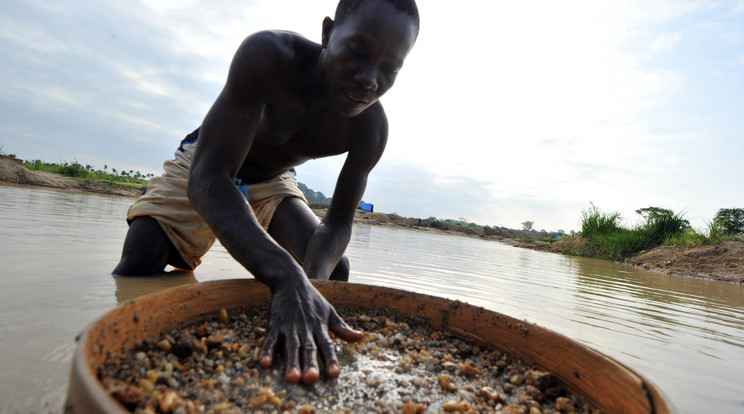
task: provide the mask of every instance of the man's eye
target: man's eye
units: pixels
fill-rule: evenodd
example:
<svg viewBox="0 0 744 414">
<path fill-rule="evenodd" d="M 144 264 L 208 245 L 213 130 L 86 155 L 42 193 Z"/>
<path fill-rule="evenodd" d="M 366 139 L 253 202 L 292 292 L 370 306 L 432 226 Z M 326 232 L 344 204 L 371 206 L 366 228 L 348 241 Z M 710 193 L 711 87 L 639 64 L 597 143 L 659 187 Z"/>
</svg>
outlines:
<svg viewBox="0 0 744 414">
<path fill-rule="evenodd" d="M 364 52 L 358 47 L 350 44 L 349 46 L 348 46 L 352 53 L 359 56 L 363 56 L 364 54 Z"/>
</svg>

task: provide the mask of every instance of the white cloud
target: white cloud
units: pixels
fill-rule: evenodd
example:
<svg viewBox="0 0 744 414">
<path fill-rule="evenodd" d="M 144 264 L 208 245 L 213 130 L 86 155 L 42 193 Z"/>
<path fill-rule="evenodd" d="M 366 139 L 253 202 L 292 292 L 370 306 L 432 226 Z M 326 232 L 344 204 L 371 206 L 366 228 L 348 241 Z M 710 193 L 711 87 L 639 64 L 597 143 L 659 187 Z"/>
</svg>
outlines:
<svg viewBox="0 0 744 414">
<path fill-rule="evenodd" d="M 740 194 L 728 190 L 744 172 L 734 153 L 741 153 L 742 95 L 741 23 L 729 16 L 741 12 L 743 2 L 663 1 L 488 2 L 467 0 L 457 3 L 419 1 L 422 23 L 420 36 L 394 88 L 383 100 L 392 127 L 387 151 L 371 178 L 368 195 L 398 213 L 419 216 L 470 217 L 488 224 L 515 226 L 528 218 L 544 229 L 573 228 L 582 208 L 592 201 L 602 207 L 630 212 L 647 204 L 692 209 L 701 217 L 713 216 L 717 204 L 744 204 Z M 101 2 L 3 2 L 0 7 L 0 116 L 5 148 L 22 156 L 69 160 L 81 154 L 129 169 L 158 170 L 180 139 L 200 122 L 222 86 L 232 54 L 246 35 L 262 29 L 288 29 L 318 41 L 323 17 L 334 13 L 336 1 L 253 0 Z M 300 166 L 300 180 L 330 196 L 343 156 Z M 718 77 L 705 65 L 717 64 Z"/>
<path fill-rule="evenodd" d="M 681 39 L 683 37 L 678 33 L 673 32 L 669 33 L 661 33 L 657 35 L 651 43 L 650 48 L 653 52 L 659 53 L 666 52 L 674 48 Z"/>
<path fill-rule="evenodd" d="M 739 14 L 744 13 L 744 0 L 735 0 L 733 9 L 734 13 L 738 15 Z"/>
</svg>

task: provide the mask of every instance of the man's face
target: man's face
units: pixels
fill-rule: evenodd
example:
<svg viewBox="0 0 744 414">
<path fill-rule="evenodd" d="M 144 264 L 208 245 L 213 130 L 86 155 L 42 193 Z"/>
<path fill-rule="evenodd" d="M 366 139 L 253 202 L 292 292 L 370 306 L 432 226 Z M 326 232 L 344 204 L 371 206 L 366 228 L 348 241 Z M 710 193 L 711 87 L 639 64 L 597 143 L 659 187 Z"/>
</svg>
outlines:
<svg viewBox="0 0 744 414">
<path fill-rule="evenodd" d="M 373 104 L 392 87 L 405 58 L 413 46 L 416 36 L 416 27 L 412 18 L 385 0 L 370 0 L 361 6 L 353 15 L 349 16 L 340 24 L 333 25 L 329 33 L 324 23 L 324 34 L 323 45 L 326 49 L 323 59 L 329 84 L 329 92 L 335 108 L 341 114 L 347 116 L 356 116 Z"/>
</svg>

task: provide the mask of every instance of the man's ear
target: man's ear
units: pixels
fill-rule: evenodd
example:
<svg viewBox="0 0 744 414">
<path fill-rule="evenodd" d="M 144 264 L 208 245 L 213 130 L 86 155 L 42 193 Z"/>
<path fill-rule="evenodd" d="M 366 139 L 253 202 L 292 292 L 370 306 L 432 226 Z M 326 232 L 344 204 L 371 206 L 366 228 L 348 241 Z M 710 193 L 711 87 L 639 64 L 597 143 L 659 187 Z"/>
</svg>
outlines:
<svg viewBox="0 0 744 414">
<path fill-rule="evenodd" d="M 334 26 L 334 21 L 330 17 L 326 16 L 323 21 L 322 28 L 322 42 L 321 44 L 323 48 L 327 47 L 330 37 L 332 31 Z"/>
</svg>

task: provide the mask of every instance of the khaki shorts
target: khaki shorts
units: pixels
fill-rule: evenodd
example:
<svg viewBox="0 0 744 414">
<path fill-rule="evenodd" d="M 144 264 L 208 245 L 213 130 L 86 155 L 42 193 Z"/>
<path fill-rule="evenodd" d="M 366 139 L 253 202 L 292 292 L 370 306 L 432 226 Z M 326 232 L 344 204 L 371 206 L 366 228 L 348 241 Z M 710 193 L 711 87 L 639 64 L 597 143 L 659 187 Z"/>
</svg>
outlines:
<svg viewBox="0 0 744 414">
<path fill-rule="evenodd" d="M 188 266 L 194 269 L 201 263 L 202 258 L 212 246 L 216 238 L 210 227 L 194 209 L 187 196 L 187 183 L 191 161 L 196 146 L 195 142 L 184 142 L 175 153 L 175 159 L 164 162 L 164 175 L 150 179 L 144 193 L 130 207 L 127 218 L 129 222 L 139 216 L 150 216 L 157 220 Z M 293 171 L 288 171 L 272 179 L 264 182 L 247 185 L 236 183 L 239 190 L 243 193 L 262 227 L 267 230 L 279 203 L 286 197 L 298 197 L 306 203 L 308 202 L 299 188 Z"/>
</svg>

